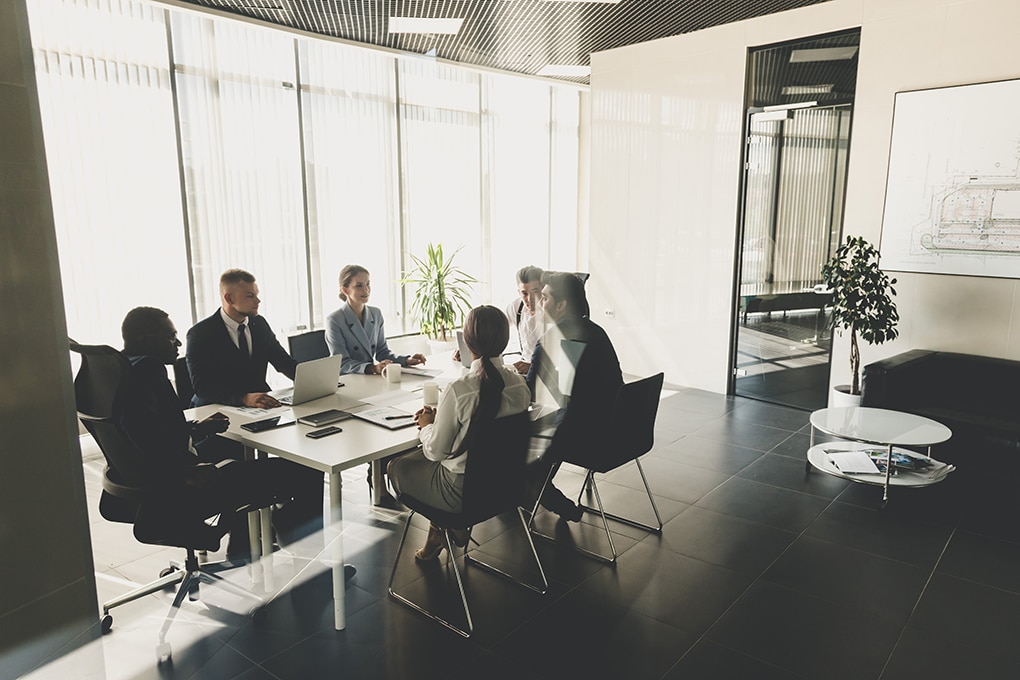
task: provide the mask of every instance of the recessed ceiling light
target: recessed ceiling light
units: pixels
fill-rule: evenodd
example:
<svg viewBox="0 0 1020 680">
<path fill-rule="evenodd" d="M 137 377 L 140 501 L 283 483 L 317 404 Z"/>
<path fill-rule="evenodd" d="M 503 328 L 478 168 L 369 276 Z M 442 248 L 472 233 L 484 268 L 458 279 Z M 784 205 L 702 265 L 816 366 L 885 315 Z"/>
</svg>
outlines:
<svg viewBox="0 0 1020 680">
<path fill-rule="evenodd" d="M 781 95 L 795 95 L 818 94 L 824 94 L 831 93 L 835 84 L 820 84 L 818 85 L 809 85 L 787 86 L 783 87 L 781 91 Z"/>
<path fill-rule="evenodd" d="M 824 61 L 847 60 L 852 59 L 856 54 L 858 50 L 858 46 L 845 47 L 823 48 L 812 49 L 792 50 L 789 63 L 800 63 Z"/>
<path fill-rule="evenodd" d="M 390 16 L 388 24 L 388 32 L 392 34 L 403 33 L 426 34 L 457 34 L 464 20 L 464 18 L 430 18 L 408 17 L 396 17 Z"/>
<path fill-rule="evenodd" d="M 536 73 L 540 76 L 561 77 L 587 77 L 591 75 L 591 67 L 582 65 L 564 65 L 550 64 L 545 66 Z"/>
<path fill-rule="evenodd" d="M 818 102 L 816 101 L 807 101 L 805 102 L 764 106 L 763 110 L 767 112 L 789 110 L 807 108 L 817 106 Z"/>
</svg>

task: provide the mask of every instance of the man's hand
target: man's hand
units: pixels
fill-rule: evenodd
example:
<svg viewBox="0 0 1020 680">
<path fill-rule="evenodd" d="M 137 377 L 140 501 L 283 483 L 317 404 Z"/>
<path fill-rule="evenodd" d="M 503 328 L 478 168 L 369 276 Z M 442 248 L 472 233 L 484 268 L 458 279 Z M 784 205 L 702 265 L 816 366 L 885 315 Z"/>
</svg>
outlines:
<svg viewBox="0 0 1020 680">
<path fill-rule="evenodd" d="M 426 358 L 423 354 L 417 353 L 408 358 L 406 362 L 408 366 L 412 366 L 426 363 Z"/>
<path fill-rule="evenodd" d="M 265 409 L 271 409 L 281 406 L 280 402 L 268 394 L 264 393 L 248 393 L 242 396 L 242 404 L 249 407 Z"/>
<path fill-rule="evenodd" d="M 217 412 L 194 424 L 194 433 L 197 438 L 203 438 L 226 431 L 229 426 L 229 420 L 227 416 L 219 412 Z"/>
<path fill-rule="evenodd" d="M 531 363 L 526 361 L 521 360 L 513 363 L 514 368 L 516 369 L 519 374 L 525 375 L 529 372 Z"/>
</svg>

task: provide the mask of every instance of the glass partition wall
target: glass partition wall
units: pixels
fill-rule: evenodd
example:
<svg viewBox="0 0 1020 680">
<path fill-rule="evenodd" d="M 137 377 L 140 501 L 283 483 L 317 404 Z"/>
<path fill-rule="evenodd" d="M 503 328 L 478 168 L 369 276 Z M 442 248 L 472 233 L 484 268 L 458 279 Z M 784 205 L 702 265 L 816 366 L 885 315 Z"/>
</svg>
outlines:
<svg viewBox="0 0 1020 680">
<path fill-rule="evenodd" d="M 828 294 L 822 289 L 820 271 L 841 239 L 844 189 L 849 148 L 853 90 L 831 84 L 781 85 L 791 79 L 804 80 L 803 68 L 795 76 L 789 64 L 803 63 L 816 50 L 852 49 L 856 56 L 856 33 L 763 49 L 751 55 L 752 105 L 748 110 L 738 279 L 736 288 L 733 375 L 734 394 L 811 410 L 827 405 L 831 332 L 828 328 Z M 835 81 L 844 74 L 831 64 L 817 67 L 817 78 Z M 842 66 L 856 70 L 856 59 Z"/>
</svg>

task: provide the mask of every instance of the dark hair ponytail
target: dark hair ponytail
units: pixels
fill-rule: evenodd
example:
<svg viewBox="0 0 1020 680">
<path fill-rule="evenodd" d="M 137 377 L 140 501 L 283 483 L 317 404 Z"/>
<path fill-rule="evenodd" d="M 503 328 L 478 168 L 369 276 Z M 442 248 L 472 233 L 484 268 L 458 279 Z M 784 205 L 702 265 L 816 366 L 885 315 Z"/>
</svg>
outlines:
<svg viewBox="0 0 1020 680">
<path fill-rule="evenodd" d="M 472 419 L 491 420 L 495 418 L 500 406 L 505 383 L 500 371 L 490 359 L 499 356 L 509 340 L 509 325 L 502 311 L 492 305 L 485 305 L 472 309 L 465 320 L 464 331 L 465 342 L 474 355 L 482 357 L 481 367 L 480 400 Z"/>
</svg>

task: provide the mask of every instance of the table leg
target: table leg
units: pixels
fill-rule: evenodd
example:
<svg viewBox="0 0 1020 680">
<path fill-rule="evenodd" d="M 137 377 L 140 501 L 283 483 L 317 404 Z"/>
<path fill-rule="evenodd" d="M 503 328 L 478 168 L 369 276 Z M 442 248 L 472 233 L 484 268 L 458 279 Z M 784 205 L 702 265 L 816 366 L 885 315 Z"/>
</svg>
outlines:
<svg viewBox="0 0 1020 680">
<path fill-rule="evenodd" d="M 810 433 L 809 446 L 809 450 L 814 447 L 815 443 L 815 429 L 812 424 L 809 428 Z M 812 467 L 810 462 L 806 457 L 805 464 L 805 473 L 809 473 Z"/>
<path fill-rule="evenodd" d="M 261 521 L 261 533 L 262 557 L 261 562 L 264 576 L 263 577 L 264 588 L 268 592 L 272 592 L 275 588 L 272 557 L 273 550 L 272 527 L 272 507 L 262 508 L 259 514 Z M 257 450 L 256 454 L 258 458 L 263 459 L 268 458 L 268 454 Z"/>
<path fill-rule="evenodd" d="M 383 493 L 386 489 L 381 461 L 377 459 L 371 462 L 372 488 L 373 504 L 378 506 Z"/>
<path fill-rule="evenodd" d="M 887 468 L 884 483 L 882 505 L 884 508 L 888 501 L 888 495 L 890 478 L 893 467 L 893 445 L 889 443 L 886 465 Z"/>
<path fill-rule="evenodd" d="M 344 554 L 342 540 L 342 532 L 341 475 L 338 471 L 329 475 L 329 489 L 330 501 L 325 522 L 326 543 L 331 549 L 335 630 L 345 630 L 345 599 Z"/>
<path fill-rule="evenodd" d="M 248 512 L 248 525 L 249 543 L 251 558 L 251 574 L 253 583 L 258 584 L 263 583 L 262 574 L 260 538 L 259 533 L 260 529 L 259 524 L 263 511 Z M 244 459 L 247 461 L 254 460 L 256 456 L 254 448 L 245 445 L 244 450 Z"/>
</svg>

